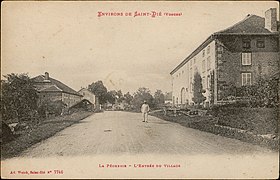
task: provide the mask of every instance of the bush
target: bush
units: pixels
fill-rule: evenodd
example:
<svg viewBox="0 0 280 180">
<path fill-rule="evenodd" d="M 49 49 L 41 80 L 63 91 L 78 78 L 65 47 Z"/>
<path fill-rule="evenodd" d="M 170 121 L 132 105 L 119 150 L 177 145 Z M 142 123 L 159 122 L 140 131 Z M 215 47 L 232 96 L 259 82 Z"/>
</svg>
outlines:
<svg viewBox="0 0 280 180">
<path fill-rule="evenodd" d="M 62 100 L 58 100 L 56 101 L 45 101 L 39 106 L 38 111 L 39 116 L 43 118 L 47 118 L 50 115 L 54 115 L 56 116 L 61 115 L 62 112 L 65 107 L 66 109 L 66 104 L 61 101 Z"/>
<path fill-rule="evenodd" d="M 1 111 L 3 118 L 4 121 L 6 122 L 12 119 L 16 119 L 19 121 L 28 119 L 32 118 L 32 111 L 35 111 L 37 108 L 37 101 L 38 97 L 37 92 L 32 81 L 27 74 L 17 74 L 11 73 L 13 74 L 4 75 L 5 80 L 1 80 Z"/>
<path fill-rule="evenodd" d="M 237 87 L 231 84 L 226 85 L 230 88 L 224 89 L 226 90 L 221 91 L 221 99 L 225 100 L 229 100 L 233 98 L 238 102 L 236 102 L 236 106 L 249 107 L 278 107 L 279 105 L 279 96 L 278 92 L 279 84 L 279 77 L 275 76 L 270 78 L 266 77 L 257 77 L 256 83 L 254 85 L 248 86 Z"/>
</svg>

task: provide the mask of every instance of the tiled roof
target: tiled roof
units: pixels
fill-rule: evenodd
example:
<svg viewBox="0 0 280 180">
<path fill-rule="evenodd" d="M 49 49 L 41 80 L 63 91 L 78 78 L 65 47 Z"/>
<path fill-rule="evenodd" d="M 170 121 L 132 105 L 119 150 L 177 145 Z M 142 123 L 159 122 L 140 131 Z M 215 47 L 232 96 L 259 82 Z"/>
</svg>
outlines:
<svg viewBox="0 0 280 180">
<path fill-rule="evenodd" d="M 62 90 L 55 85 L 50 85 L 52 86 L 42 89 L 38 90 L 41 92 L 58 92 L 58 91 L 62 92 Z"/>
<path fill-rule="evenodd" d="M 82 93 L 83 90 L 84 92 L 84 90 L 89 92 L 90 93 L 94 95 L 94 93 L 89 90 L 85 88 L 81 88 L 78 92 L 78 93 Z"/>
<path fill-rule="evenodd" d="M 47 80 L 45 80 L 45 76 L 44 75 L 40 75 L 35 77 L 34 76 L 33 81 L 36 83 L 48 83 L 52 84 L 51 86 L 46 88 L 47 89 L 41 89 L 38 91 L 49 91 L 56 92 L 60 91 L 58 92 L 63 92 L 76 95 L 81 96 L 80 94 L 68 86 L 57 80 L 49 77 L 49 81 Z"/>
<path fill-rule="evenodd" d="M 244 35 L 276 35 L 280 32 L 271 32 L 265 28 L 265 18 L 260 17 L 255 15 L 247 15 L 244 19 L 230 27 L 220 31 L 216 32 L 211 35 L 199 46 L 186 58 L 175 68 L 170 72 L 171 76 L 173 74 L 185 64 L 193 57 L 196 55 L 211 42 L 215 39 L 217 35 Z"/>
<path fill-rule="evenodd" d="M 230 33 L 237 34 L 243 33 L 241 34 L 259 34 L 272 33 L 267 29 L 265 27 L 265 18 L 260 17 L 255 15 L 247 15 L 243 20 L 237 23 L 230 27 L 220 31 L 219 31 L 214 34 L 226 34 Z"/>
</svg>

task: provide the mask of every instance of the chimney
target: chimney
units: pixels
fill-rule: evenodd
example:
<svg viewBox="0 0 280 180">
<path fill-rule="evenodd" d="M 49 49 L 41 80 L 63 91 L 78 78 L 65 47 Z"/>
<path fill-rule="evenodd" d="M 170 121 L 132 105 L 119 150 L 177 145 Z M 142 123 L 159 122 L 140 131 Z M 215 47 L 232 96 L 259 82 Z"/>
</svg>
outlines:
<svg viewBox="0 0 280 180">
<path fill-rule="evenodd" d="M 47 72 L 45 72 L 45 80 L 49 80 L 49 73 Z"/>
<path fill-rule="evenodd" d="M 277 13 L 276 8 L 272 8 L 268 9 L 265 13 L 265 28 L 272 32 L 276 32 L 277 30 Z"/>
</svg>

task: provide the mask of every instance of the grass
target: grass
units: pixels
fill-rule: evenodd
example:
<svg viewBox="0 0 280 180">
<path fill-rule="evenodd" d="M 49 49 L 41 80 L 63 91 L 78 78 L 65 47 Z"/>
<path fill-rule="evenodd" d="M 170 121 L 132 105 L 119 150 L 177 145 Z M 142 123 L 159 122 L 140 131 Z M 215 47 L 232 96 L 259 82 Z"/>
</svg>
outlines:
<svg viewBox="0 0 280 180">
<path fill-rule="evenodd" d="M 180 124 L 183 126 L 196 129 L 231 138 L 234 138 L 243 141 L 267 147 L 271 149 L 278 150 L 279 146 L 278 125 L 279 121 L 277 118 L 277 110 L 268 108 L 237 108 L 233 109 L 219 109 L 219 112 L 212 116 L 195 116 L 193 117 L 182 115 L 175 116 L 171 113 L 163 116 L 163 112 L 159 112 L 152 114 L 152 115 L 167 121 L 175 122 Z M 271 139 L 264 136 L 264 135 L 271 134 L 276 138 Z"/>
<path fill-rule="evenodd" d="M 227 126 L 240 129 L 247 130 L 255 134 L 277 134 L 278 132 L 278 124 L 279 122 L 277 109 L 275 108 L 244 108 L 246 107 L 240 108 L 227 107 L 225 108 L 220 108 L 217 113 L 216 111 L 215 113 L 219 119 L 218 124 L 220 125 Z"/>
<path fill-rule="evenodd" d="M 50 119 L 43 121 L 40 123 L 26 130 L 21 131 L 18 136 L 14 140 L 7 143 L 1 145 L 1 160 L 8 158 L 14 157 L 20 154 L 20 153 L 33 145 L 54 135 L 58 132 L 70 126 L 75 123 L 77 123 L 81 120 L 93 114 L 93 112 L 90 112 L 82 111 L 80 112 L 76 112 L 72 114 L 68 115 L 60 116 Z"/>
</svg>

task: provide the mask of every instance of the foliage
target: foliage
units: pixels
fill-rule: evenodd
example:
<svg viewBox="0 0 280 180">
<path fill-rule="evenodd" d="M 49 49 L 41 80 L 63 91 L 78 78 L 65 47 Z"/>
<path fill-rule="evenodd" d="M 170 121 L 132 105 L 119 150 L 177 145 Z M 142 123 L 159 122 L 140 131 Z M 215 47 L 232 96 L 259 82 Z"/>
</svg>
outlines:
<svg viewBox="0 0 280 180">
<path fill-rule="evenodd" d="M 92 92 L 93 92 L 96 97 L 96 105 L 97 111 L 99 110 L 99 106 L 101 106 L 98 104 L 102 104 L 106 103 L 107 88 L 104 86 L 102 81 L 96 81 L 98 82 L 94 82 L 88 86 L 88 89 Z"/>
<path fill-rule="evenodd" d="M 125 99 L 125 97 L 123 95 L 121 90 L 116 91 L 114 90 L 110 90 L 112 91 L 108 91 L 106 95 L 106 101 L 112 104 L 115 104 L 116 102 L 120 103 L 124 101 Z"/>
<path fill-rule="evenodd" d="M 54 116 L 62 115 L 60 114 L 64 111 L 62 110 L 66 107 L 66 103 L 65 105 L 61 100 L 53 101 L 45 100 L 47 101 L 42 102 L 38 108 L 38 112 L 39 116 L 43 118 L 47 118 L 48 115 L 56 115 Z"/>
<path fill-rule="evenodd" d="M 133 99 L 133 97 L 128 91 L 125 95 L 124 93 L 124 99 L 125 103 L 129 104 L 130 106 Z"/>
<path fill-rule="evenodd" d="M 117 94 L 117 102 L 120 103 L 124 101 L 125 99 L 123 95 L 121 90 L 118 90 L 116 96 Z"/>
<path fill-rule="evenodd" d="M 271 107 L 275 107 L 279 105 L 279 96 L 278 92 L 279 84 L 279 77 L 274 77 L 270 78 L 266 77 L 259 77 L 257 81 L 256 85 L 252 86 L 252 96 L 257 100 L 256 105 L 259 106 Z"/>
<path fill-rule="evenodd" d="M 194 75 L 193 90 L 193 97 L 192 99 L 194 103 L 199 105 L 207 99 L 203 96 L 202 92 L 203 93 L 204 91 L 202 85 L 202 79 L 199 73 L 197 71 Z"/>
<path fill-rule="evenodd" d="M 161 90 L 156 90 L 155 94 L 154 95 L 154 102 L 156 106 L 163 104 L 164 104 L 164 95 Z"/>
<path fill-rule="evenodd" d="M 237 100 L 237 104 L 238 102 L 240 106 L 242 103 L 244 106 L 257 107 L 275 107 L 279 105 L 279 93 L 278 95 L 279 79 L 276 77 L 269 78 L 264 76 L 262 77 L 258 77 L 255 84 L 250 86 L 245 86 L 237 87 L 233 85 L 229 85 L 229 88 L 223 92 L 224 97 L 227 101 L 228 100 L 232 97 Z"/>
<path fill-rule="evenodd" d="M 27 119 L 31 119 L 32 117 L 32 112 L 36 111 L 37 107 L 37 102 L 38 96 L 32 80 L 31 80 L 27 74 L 16 74 L 12 73 L 10 74 L 4 75 L 5 80 L 1 80 L 1 90 L 2 88 L 1 95 L 1 104 L 2 108 L 1 109 L 4 121 L 5 120 L 16 118 L 19 120 Z"/>
<path fill-rule="evenodd" d="M 133 107 L 134 105 L 135 110 L 140 110 L 141 106 L 145 100 L 148 104 L 149 104 L 150 108 L 154 107 L 154 100 L 149 89 L 144 87 L 142 87 L 138 89 L 137 92 L 134 93 L 134 96 L 132 102 Z"/>
<path fill-rule="evenodd" d="M 115 103 L 117 99 L 117 92 L 114 90 L 110 90 L 112 91 L 108 91 L 106 94 L 106 101 L 112 104 L 116 104 Z"/>
</svg>

